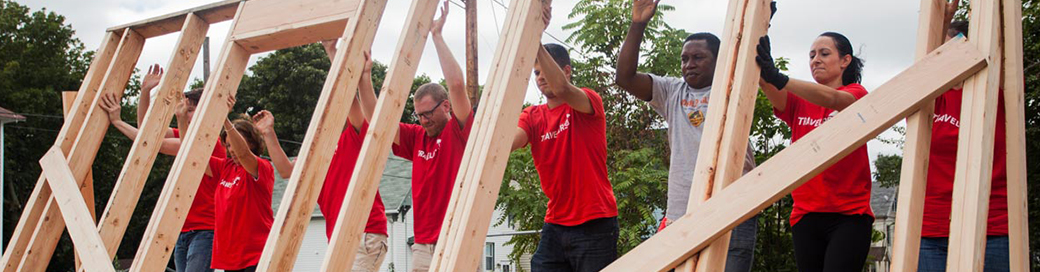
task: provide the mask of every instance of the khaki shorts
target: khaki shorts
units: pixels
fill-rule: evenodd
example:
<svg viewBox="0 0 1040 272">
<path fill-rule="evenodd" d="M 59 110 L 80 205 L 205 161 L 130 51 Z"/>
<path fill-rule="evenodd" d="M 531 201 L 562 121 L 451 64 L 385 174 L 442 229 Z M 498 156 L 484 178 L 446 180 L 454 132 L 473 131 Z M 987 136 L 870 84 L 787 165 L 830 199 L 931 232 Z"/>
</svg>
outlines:
<svg viewBox="0 0 1040 272">
<path fill-rule="evenodd" d="M 434 251 L 435 244 L 414 244 L 411 246 L 412 256 L 413 260 L 411 272 L 425 272 L 429 271 L 432 258 Z"/>
<path fill-rule="evenodd" d="M 388 249 L 387 240 L 387 236 L 382 234 L 364 233 L 361 243 L 359 243 L 352 270 L 354 272 L 373 272 L 378 271 L 385 257 Z"/>
</svg>

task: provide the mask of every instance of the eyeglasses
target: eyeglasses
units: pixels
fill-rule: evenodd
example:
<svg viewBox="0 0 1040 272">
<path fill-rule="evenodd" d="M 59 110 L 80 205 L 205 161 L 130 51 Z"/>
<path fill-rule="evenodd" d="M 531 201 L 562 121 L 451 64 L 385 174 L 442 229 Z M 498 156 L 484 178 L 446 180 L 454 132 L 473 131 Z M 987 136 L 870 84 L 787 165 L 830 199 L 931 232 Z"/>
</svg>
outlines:
<svg viewBox="0 0 1040 272">
<path fill-rule="evenodd" d="M 427 111 L 423 112 L 413 112 L 412 116 L 416 118 L 416 120 L 420 120 L 423 118 L 427 119 L 431 119 L 432 116 L 435 110 L 447 100 L 442 100 L 436 104 L 433 108 Z"/>
</svg>

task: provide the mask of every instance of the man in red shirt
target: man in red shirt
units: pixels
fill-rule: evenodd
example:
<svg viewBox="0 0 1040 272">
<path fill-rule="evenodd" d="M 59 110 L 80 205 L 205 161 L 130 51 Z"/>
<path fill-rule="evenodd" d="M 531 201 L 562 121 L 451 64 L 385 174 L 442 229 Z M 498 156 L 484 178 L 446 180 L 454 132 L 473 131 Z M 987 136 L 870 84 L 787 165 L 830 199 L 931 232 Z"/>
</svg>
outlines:
<svg viewBox="0 0 1040 272">
<path fill-rule="evenodd" d="M 534 73 L 537 77 L 538 88 L 547 99 L 547 103 L 526 108 L 521 115 L 512 146 L 514 150 L 530 144 L 532 153 L 543 191 L 549 199 L 540 242 L 531 261 L 532 271 L 599 271 L 617 258 L 618 225 L 616 200 L 606 171 L 606 126 L 602 98 L 594 90 L 573 86 L 570 81 L 572 68 L 567 50 L 559 44 L 547 44 L 539 47 Z"/>
<path fill-rule="evenodd" d="M 420 125 L 401 123 L 392 148 L 395 155 L 412 161 L 412 189 L 415 243 L 411 246 L 413 263 L 411 271 L 428 271 L 434 249 L 447 208 L 468 137 L 473 123 L 472 109 L 465 88 L 463 72 L 451 53 L 441 34 L 448 10 L 447 1 L 441 10 L 441 17 L 432 22 L 430 35 L 436 48 L 447 86 L 447 90 L 437 83 L 429 83 L 419 87 L 413 97 L 415 116 Z"/>
<path fill-rule="evenodd" d="M 214 193 L 217 183 L 216 178 L 204 175 L 197 191 L 174 248 L 174 262 L 177 271 L 214 271 L 210 268 L 214 229 Z M 169 128 L 165 133 L 159 152 L 166 155 L 175 156 L 180 146 L 180 133 L 179 128 L 186 129 L 200 100 L 202 92 L 201 87 L 185 93 L 175 111 L 178 128 Z M 120 114 L 121 110 L 120 100 L 113 94 L 106 94 L 101 98 L 100 105 L 106 112 L 110 122 L 116 129 L 130 139 L 136 139 L 139 129 L 121 120 Z M 141 93 L 138 97 L 137 120 L 138 124 L 142 124 L 151 102 L 150 91 L 157 86 L 163 74 L 163 69 L 156 64 L 149 67 L 148 73 L 143 77 Z M 226 158 L 225 149 L 222 143 L 218 140 L 211 156 L 218 158 Z"/>
</svg>

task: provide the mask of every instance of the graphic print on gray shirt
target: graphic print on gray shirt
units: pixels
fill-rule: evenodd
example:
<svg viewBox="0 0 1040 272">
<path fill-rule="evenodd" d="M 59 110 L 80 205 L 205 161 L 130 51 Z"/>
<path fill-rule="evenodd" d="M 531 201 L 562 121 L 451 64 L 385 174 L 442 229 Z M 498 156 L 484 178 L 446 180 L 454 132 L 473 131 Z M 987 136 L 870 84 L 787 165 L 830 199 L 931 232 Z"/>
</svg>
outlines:
<svg viewBox="0 0 1040 272">
<path fill-rule="evenodd" d="M 668 125 L 668 138 L 671 152 L 668 182 L 667 207 L 665 215 L 670 221 L 677 219 L 686 213 L 690 192 L 691 185 L 707 114 L 710 91 L 711 87 L 696 89 L 690 86 L 681 78 L 650 75 L 653 82 L 653 96 L 649 104 L 656 112 L 662 116 Z M 753 151 L 749 143 L 744 169 L 744 174 L 755 167 Z"/>
</svg>

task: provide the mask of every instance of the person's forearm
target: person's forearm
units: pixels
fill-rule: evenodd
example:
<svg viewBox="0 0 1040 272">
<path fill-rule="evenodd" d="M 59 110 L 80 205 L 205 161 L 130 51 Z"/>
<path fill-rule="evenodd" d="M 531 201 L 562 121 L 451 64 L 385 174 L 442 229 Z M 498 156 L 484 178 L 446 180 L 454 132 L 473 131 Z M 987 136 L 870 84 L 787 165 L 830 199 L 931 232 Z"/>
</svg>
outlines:
<svg viewBox="0 0 1040 272">
<path fill-rule="evenodd" d="M 646 23 L 640 23 L 634 22 L 630 25 L 628 33 L 619 53 L 615 79 L 615 83 L 624 88 L 636 75 L 638 65 L 639 53 L 639 49 L 644 38 L 644 34 L 646 27 Z"/>
<path fill-rule="evenodd" d="M 235 158 L 240 165 L 248 172 L 256 178 L 258 175 L 258 169 L 255 154 L 249 149 L 248 144 L 243 137 L 229 120 L 225 119 L 224 128 L 226 132 L 226 140 L 235 154 Z"/>
<path fill-rule="evenodd" d="M 150 100 L 151 102 L 150 95 L 151 89 L 146 90 L 142 89 L 139 95 L 138 101 L 137 114 L 136 120 L 138 125 L 142 125 L 147 112 L 150 106 Z"/>
<path fill-rule="evenodd" d="M 375 107 L 377 99 L 375 94 L 374 87 L 370 73 L 363 73 L 361 80 L 359 83 L 359 89 L 358 102 L 360 102 L 360 112 L 362 113 L 365 120 L 371 120 L 373 117 Z"/>
<path fill-rule="evenodd" d="M 118 120 L 113 122 L 112 121 L 112 125 L 121 133 L 130 139 L 135 140 L 138 133 L 138 129 L 122 120 Z"/>
<path fill-rule="evenodd" d="M 272 162 L 282 178 L 288 179 L 293 170 L 294 166 L 280 145 L 276 132 L 272 131 L 263 134 L 264 140 L 266 146 Z"/>
<path fill-rule="evenodd" d="M 465 122 L 472 111 L 470 101 L 465 89 L 465 84 L 461 68 L 454 58 L 450 50 L 439 34 L 434 34 L 433 40 L 438 53 L 439 61 L 444 75 L 453 112 L 460 121 Z"/>
<path fill-rule="evenodd" d="M 856 101 L 855 97 L 848 93 L 840 91 L 824 85 L 791 78 L 784 89 L 813 104 L 838 111 L 842 110 Z"/>
</svg>

